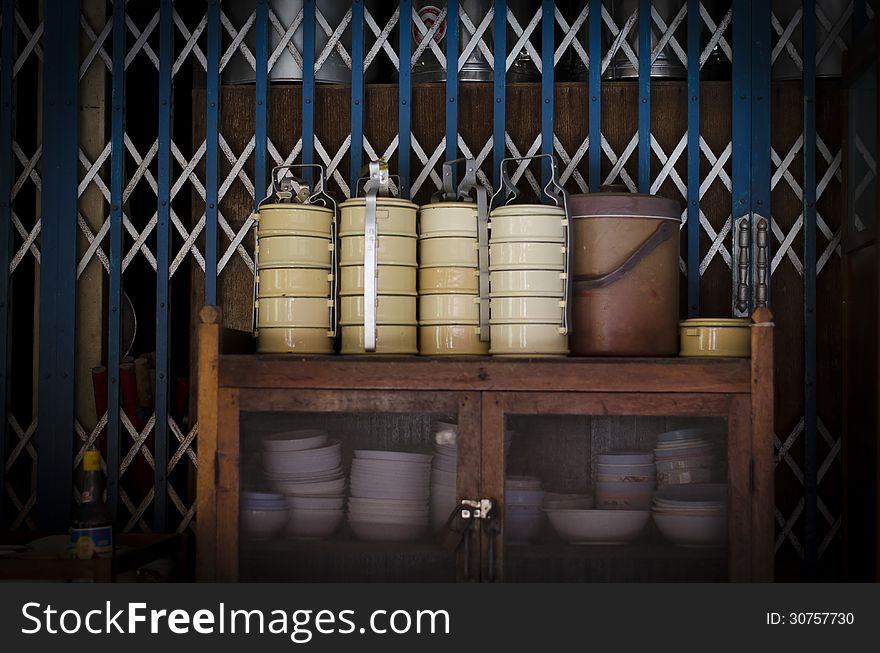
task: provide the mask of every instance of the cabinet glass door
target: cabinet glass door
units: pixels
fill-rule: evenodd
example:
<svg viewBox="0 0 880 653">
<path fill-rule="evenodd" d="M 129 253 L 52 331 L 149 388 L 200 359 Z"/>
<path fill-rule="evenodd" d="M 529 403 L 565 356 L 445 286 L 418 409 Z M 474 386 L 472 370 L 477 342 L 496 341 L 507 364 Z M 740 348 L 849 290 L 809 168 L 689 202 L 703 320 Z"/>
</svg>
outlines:
<svg viewBox="0 0 880 653">
<path fill-rule="evenodd" d="M 463 453 L 480 447 L 478 416 L 468 424 L 464 403 L 431 402 L 430 398 L 362 392 L 361 409 L 338 411 L 315 410 L 242 412 L 240 426 L 239 581 L 379 582 L 477 580 L 479 542 L 467 547 L 473 559 L 465 565 L 464 548 L 444 536 L 447 520 L 464 491 L 479 488 L 479 466 L 468 468 Z"/>
<path fill-rule="evenodd" d="M 525 582 L 668 581 L 722 581 L 728 579 L 728 550 L 727 419 L 714 417 L 671 417 L 511 414 L 505 416 L 503 555 L 504 580 Z"/>
</svg>

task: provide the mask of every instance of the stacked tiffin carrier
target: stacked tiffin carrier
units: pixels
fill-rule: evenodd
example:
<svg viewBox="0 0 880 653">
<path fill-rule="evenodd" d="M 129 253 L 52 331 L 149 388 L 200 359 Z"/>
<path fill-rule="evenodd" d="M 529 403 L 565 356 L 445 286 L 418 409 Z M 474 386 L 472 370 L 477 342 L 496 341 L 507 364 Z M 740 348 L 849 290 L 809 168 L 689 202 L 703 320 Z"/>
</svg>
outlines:
<svg viewBox="0 0 880 653">
<path fill-rule="evenodd" d="M 416 227 L 417 205 L 407 200 L 388 196 L 390 180 L 386 169 L 375 162 L 371 164 L 371 178 L 364 187 L 371 197 L 354 197 L 340 204 L 340 306 L 341 354 L 417 354 L 417 232 Z"/>
<path fill-rule="evenodd" d="M 424 355 L 485 355 L 488 351 L 488 332 L 481 335 L 480 250 L 480 203 L 472 201 L 469 192 L 483 193 L 483 230 L 487 229 L 488 194 L 484 188 L 476 184 L 476 163 L 467 159 L 465 176 L 457 191 L 451 188 L 453 162 L 444 163 L 444 191 L 435 196 L 433 202 L 420 208 L 419 316 L 420 332 L 420 353 Z M 483 281 L 488 291 L 488 277 Z M 488 250 L 482 254 L 488 261 Z M 488 319 L 488 305 L 484 316 Z"/>
<path fill-rule="evenodd" d="M 291 169 L 304 166 L 284 166 L 273 170 L 274 195 L 263 201 L 254 217 L 256 229 L 255 259 L 257 264 L 254 294 L 255 326 L 258 353 L 331 354 L 334 350 L 335 326 L 334 322 L 335 202 L 323 192 L 323 171 L 314 193 L 291 173 Z"/>
</svg>

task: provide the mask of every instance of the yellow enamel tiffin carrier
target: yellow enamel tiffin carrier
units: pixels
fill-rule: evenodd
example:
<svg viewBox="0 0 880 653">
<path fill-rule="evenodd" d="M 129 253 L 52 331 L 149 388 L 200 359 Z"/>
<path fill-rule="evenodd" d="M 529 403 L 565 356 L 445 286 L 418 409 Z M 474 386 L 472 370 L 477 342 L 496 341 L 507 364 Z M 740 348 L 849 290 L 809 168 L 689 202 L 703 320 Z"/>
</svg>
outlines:
<svg viewBox="0 0 880 653">
<path fill-rule="evenodd" d="M 570 259 L 568 195 L 558 182 L 556 161 L 550 154 L 531 157 L 504 159 L 501 165 L 502 185 L 493 197 L 490 215 L 489 265 L 491 354 L 498 356 L 564 356 L 568 354 L 568 335 L 570 328 L 569 278 Z M 553 204 L 511 204 L 519 194 L 506 172 L 506 163 L 548 158 L 551 169 L 551 180 L 542 191 Z M 502 205 L 496 206 L 498 199 L 504 200 Z"/>
<path fill-rule="evenodd" d="M 335 325 L 335 282 L 336 254 L 335 241 L 336 207 L 334 202 L 324 191 L 324 170 L 319 166 L 282 166 L 274 169 L 272 174 L 273 194 L 262 201 L 254 217 L 255 233 L 254 329 L 259 353 L 331 354 L 334 349 Z M 313 168 L 319 171 L 319 181 L 314 192 L 300 179 L 292 175 L 296 168 Z"/>
<path fill-rule="evenodd" d="M 407 200 L 391 197 L 392 179 L 385 165 L 372 161 L 369 165 L 370 174 L 363 186 L 364 197 L 355 197 L 340 204 L 340 268 L 341 272 L 340 303 L 341 354 L 418 354 L 417 291 L 416 287 L 417 257 L 417 205 Z"/>
<path fill-rule="evenodd" d="M 419 313 L 419 329 L 420 351 L 421 355 L 486 355 L 489 349 L 488 308 L 488 220 L 489 200 L 487 187 L 479 184 L 476 177 L 477 166 L 473 158 L 445 162 L 443 169 L 443 189 L 433 196 L 432 202 L 420 208 Z M 464 164 L 465 173 L 457 189 L 453 187 L 453 171 L 456 164 Z"/>
</svg>

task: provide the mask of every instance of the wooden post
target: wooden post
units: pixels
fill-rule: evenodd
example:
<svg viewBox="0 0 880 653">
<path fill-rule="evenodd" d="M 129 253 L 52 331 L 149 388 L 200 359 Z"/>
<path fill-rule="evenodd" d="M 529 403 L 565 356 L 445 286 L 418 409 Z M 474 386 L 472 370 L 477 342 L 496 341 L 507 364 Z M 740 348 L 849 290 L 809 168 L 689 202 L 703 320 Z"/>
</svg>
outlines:
<svg viewBox="0 0 880 653">
<path fill-rule="evenodd" d="M 105 294 L 106 274 L 97 255 L 93 255 L 82 271 L 77 283 L 75 415 L 87 433 L 92 431 L 102 415 L 97 415 L 92 380 L 92 369 L 104 364 Z M 106 146 L 109 123 L 108 89 L 108 69 L 97 56 L 80 80 L 79 119 L 80 147 L 91 162 L 98 158 Z M 92 182 L 79 197 L 78 210 L 91 231 L 97 234 L 107 216 L 107 210 L 103 195 L 97 185 Z M 103 0 L 82 0 L 82 13 L 85 20 L 99 33 L 107 21 L 107 3 Z M 77 250 L 78 257 L 82 258 L 90 247 L 86 238 L 80 234 Z M 83 55 L 87 54 L 91 46 L 89 39 L 82 33 L 81 48 Z"/>
<path fill-rule="evenodd" d="M 199 432 L 197 488 L 196 553 L 197 557 L 196 572 L 198 581 L 216 581 L 216 540 L 217 534 L 215 493 L 218 416 L 218 372 L 220 348 L 221 310 L 214 306 L 206 306 L 201 309 L 198 337 L 198 416 Z"/>
<path fill-rule="evenodd" d="M 752 510 L 751 526 L 753 554 L 752 580 L 771 582 L 774 575 L 774 425 L 774 346 L 773 338 L 774 328 L 772 312 L 766 308 L 759 308 L 752 314 L 751 347 L 752 385 L 751 427 L 752 473 Z"/>
</svg>

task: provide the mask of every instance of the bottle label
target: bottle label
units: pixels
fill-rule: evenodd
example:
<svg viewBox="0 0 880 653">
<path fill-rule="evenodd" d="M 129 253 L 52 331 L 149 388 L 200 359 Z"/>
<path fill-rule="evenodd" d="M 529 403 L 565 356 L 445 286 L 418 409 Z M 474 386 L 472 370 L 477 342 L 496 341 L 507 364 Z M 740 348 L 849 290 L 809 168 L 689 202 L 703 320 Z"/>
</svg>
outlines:
<svg viewBox="0 0 880 653">
<path fill-rule="evenodd" d="M 77 559 L 110 558 L 113 554 L 113 533 L 111 525 L 91 528 L 72 528 L 70 534 L 69 550 L 72 558 Z"/>
</svg>

